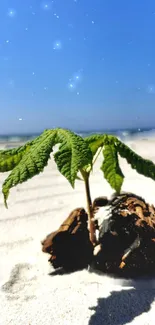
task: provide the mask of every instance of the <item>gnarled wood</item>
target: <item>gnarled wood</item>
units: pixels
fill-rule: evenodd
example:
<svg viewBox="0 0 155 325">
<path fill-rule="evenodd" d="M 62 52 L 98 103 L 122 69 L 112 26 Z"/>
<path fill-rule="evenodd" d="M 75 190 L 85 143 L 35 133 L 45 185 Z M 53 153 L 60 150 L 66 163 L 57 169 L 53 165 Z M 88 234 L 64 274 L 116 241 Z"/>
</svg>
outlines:
<svg viewBox="0 0 155 325">
<path fill-rule="evenodd" d="M 88 215 L 83 208 L 77 208 L 71 212 L 69 216 L 63 223 L 58 230 L 48 235 L 44 241 L 42 241 L 42 251 L 50 254 L 51 255 L 49 260 L 54 268 L 62 267 L 67 270 L 81 269 L 88 266 L 92 259 L 93 255 L 93 246 L 89 239 L 89 232 L 87 228 Z"/>
<path fill-rule="evenodd" d="M 50 261 L 54 268 L 61 267 L 67 270 L 72 270 L 85 268 L 93 261 L 96 268 L 105 273 L 113 273 L 124 276 L 129 276 L 147 275 L 151 273 L 155 273 L 155 208 L 151 205 L 147 204 L 143 198 L 131 193 L 123 193 L 119 195 L 114 195 L 110 201 L 105 197 L 100 197 L 94 200 L 92 207 L 93 209 L 94 217 L 100 207 L 105 206 L 109 207 L 109 218 L 103 221 L 100 228 L 96 222 L 96 229 L 99 228 L 99 240 L 95 248 L 90 241 L 88 227 L 88 216 L 85 210 L 82 208 L 75 209 L 63 223 L 58 230 L 48 235 L 42 243 L 42 251 L 50 254 Z"/>
<path fill-rule="evenodd" d="M 109 219 L 105 221 L 101 224 L 99 238 L 99 248 L 95 258 L 96 267 L 103 271 L 103 272 L 114 273 L 125 276 L 137 276 L 143 274 L 147 275 L 147 274 L 155 272 L 155 208 L 146 203 L 144 199 L 132 193 L 124 193 L 114 196 L 109 202 Z"/>
</svg>

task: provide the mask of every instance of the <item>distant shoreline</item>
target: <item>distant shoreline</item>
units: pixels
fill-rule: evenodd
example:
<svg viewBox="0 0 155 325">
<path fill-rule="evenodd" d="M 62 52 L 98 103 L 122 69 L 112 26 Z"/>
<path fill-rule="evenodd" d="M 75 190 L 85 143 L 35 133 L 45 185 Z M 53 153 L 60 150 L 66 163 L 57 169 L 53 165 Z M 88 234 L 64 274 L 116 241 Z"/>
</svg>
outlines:
<svg viewBox="0 0 155 325">
<path fill-rule="evenodd" d="M 145 139 L 154 137 L 155 139 L 155 128 L 135 128 L 131 129 L 125 128 L 127 129 L 99 130 L 79 131 L 75 131 L 75 133 L 81 136 L 85 137 L 91 135 L 91 134 L 102 133 L 112 134 L 118 137 L 123 141 L 125 141 L 136 138 L 142 138 L 144 137 Z M 19 134 L 8 134 L 0 135 L 0 146 L 8 144 L 12 146 L 16 146 L 20 143 L 22 144 L 28 141 L 30 141 L 41 134 L 42 132 L 39 133 Z"/>
<path fill-rule="evenodd" d="M 127 128 L 117 128 L 99 129 L 101 128 L 85 130 L 83 129 L 78 129 L 74 130 L 72 129 L 73 132 L 78 133 L 86 134 L 95 133 L 110 133 L 125 132 L 135 133 L 140 131 L 141 132 L 147 132 L 153 130 L 155 130 L 155 126 L 146 127 L 136 126 L 138 127 L 131 128 L 125 127 Z M 41 131 L 33 132 L 22 133 L 18 132 L 16 134 L 16 132 L 0 134 L 0 138 L 3 137 L 19 137 L 19 136 L 23 137 L 27 137 L 34 136 L 34 137 L 39 135 L 45 130 L 39 130 Z M 66 129 L 70 129 L 68 128 L 66 127 Z"/>
</svg>

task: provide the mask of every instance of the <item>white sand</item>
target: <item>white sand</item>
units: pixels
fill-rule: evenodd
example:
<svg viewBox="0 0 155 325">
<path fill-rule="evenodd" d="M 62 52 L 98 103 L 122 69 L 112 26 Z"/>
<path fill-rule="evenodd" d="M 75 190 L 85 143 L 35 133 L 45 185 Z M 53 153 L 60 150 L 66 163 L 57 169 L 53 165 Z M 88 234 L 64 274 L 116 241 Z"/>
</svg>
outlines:
<svg viewBox="0 0 155 325">
<path fill-rule="evenodd" d="M 155 325 L 154 317 L 155 311 L 154 299 L 155 295 L 155 279 L 144 281 L 124 281 L 93 273 L 90 273 L 86 270 L 65 275 L 50 275 L 53 270 L 48 263 L 48 255 L 42 253 L 40 241 L 49 233 L 55 230 L 68 215 L 70 211 L 76 207 L 85 206 L 85 199 L 82 182 L 77 182 L 76 190 L 72 190 L 66 179 L 59 174 L 52 159 L 43 173 L 29 181 L 11 190 L 9 201 L 9 210 L 4 208 L 2 194 L 0 198 L 0 314 L 0 325 L 10 324 L 15 325 L 72 325 L 109 325 L 122 325 L 126 324 Z M 130 191 L 143 196 L 149 202 L 155 204 L 155 182 L 137 174 L 122 159 L 123 172 L 127 177 L 124 183 L 123 190 Z M 95 169 L 91 181 L 93 198 L 99 195 L 111 195 L 112 191 L 109 186 L 104 180 L 101 171 Z M 155 163 L 155 140 L 144 141 L 138 139 L 129 142 L 133 149 L 147 158 L 151 158 Z M 1 185 L 7 174 L 0 174 L 0 183 Z M 95 167 L 100 165 L 100 160 Z"/>
</svg>

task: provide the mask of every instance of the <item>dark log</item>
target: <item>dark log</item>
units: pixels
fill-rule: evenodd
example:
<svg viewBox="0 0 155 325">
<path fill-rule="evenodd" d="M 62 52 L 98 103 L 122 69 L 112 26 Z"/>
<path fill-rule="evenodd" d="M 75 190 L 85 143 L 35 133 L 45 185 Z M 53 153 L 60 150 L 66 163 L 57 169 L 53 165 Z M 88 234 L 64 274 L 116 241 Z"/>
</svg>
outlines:
<svg viewBox="0 0 155 325">
<path fill-rule="evenodd" d="M 49 234 L 46 238 L 42 243 L 42 251 L 51 255 L 49 260 L 55 269 L 59 267 L 63 267 L 67 271 L 75 270 L 84 268 L 88 266 L 91 262 L 93 257 L 93 246 L 90 241 L 89 236 L 89 232 L 87 226 L 88 216 L 86 212 L 83 208 L 78 208 L 71 212 L 69 216 L 63 223 L 58 230 Z"/>
<path fill-rule="evenodd" d="M 132 193 L 124 193 L 114 196 L 109 202 L 109 219 L 106 220 L 101 224 L 99 236 L 99 244 L 95 258 L 95 266 L 100 270 L 107 273 L 111 273 L 126 277 L 153 274 L 155 273 L 155 208 L 152 206 L 146 203 L 144 199 Z"/>
<path fill-rule="evenodd" d="M 145 202 L 143 198 L 131 193 L 123 193 L 119 195 L 115 194 L 109 201 L 106 197 L 100 197 L 94 200 L 93 205 L 93 209 L 94 217 L 101 205 L 109 207 L 109 218 L 103 221 L 99 229 L 99 241 L 94 250 L 89 238 L 89 232 L 87 228 L 88 216 L 85 210 L 82 208 L 75 209 L 63 223 L 58 230 L 48 235 L 42 243 L 42 251 L 50 254 L 50 261 L 54 268 L 62 267 L 67 271 L 78 270 L 86 267 L 93 262 L 93 266 L 103 272 L 125 277 L 133 277 L 141 275 L 146 275 L 155 274 L 155 208 Z M 99 227 L 96 221 L 96 229 Z"/>
</svg>

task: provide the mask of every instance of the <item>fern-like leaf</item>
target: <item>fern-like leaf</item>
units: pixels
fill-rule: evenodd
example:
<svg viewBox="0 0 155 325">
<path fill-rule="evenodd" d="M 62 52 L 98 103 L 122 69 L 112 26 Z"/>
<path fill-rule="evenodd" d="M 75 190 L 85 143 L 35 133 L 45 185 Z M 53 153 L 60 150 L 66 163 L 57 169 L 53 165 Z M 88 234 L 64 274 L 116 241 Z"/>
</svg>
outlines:
<svg viewBox="0 0 155 325">
<path fill-rule="evenodd" d="M 42 135 L 37 138 L 27 152 L 26 151 L 22 158 L 19 162 L 14 168 L 3 184 L 2 191 L 3 192 L 5 205 L 7 206 L 7 199 L 9 194 L 9 190 L 13 187 L 20 183 L 21 183 L 38 174 L 42 171 L 47 164 L 51 152 L 54 144 L 55 144 L 55 140 L 56 132 L 54 131 L 49 130 L 45 131 L 44 131 Z"/>
<path fill-rule="evenodd" d="M 46 130 L 37 138 L 21 147 L 15 149 L 3 150 L 0 151 L 0 172 L 12 171 L 5 181 L 2 190 L 4 195 L 5 205 L 9 194 L 9 190 L 14 186 L 27 180 L 40 173 L 48 163 L 48 160 L 55 144 L 60 144 L 58 151 L 53 155 L 58 168 L 62 175 L 64 175 L 73 187 L 76 179 L 78 179 L 78 172 L 86 172 L 89 174 L 92 169 L 92 166 L 97 157 L 93 160 L 94 155 L 96 154 L 99 148 L 103 149 L 104 160 L 101 168 L 106 179 L 112 187 L 118 192 L 120 191 L 124 177 L 119 165 L 118 154 L 122 157 L 125 158 L 132 168 L 136 169 L 138 173 L 155 180 L 155 164 L 149 160 L 144 159 L 138 155 L 127 146 L 115 137 L 111 135 L 103 134 L 96 134 L 84 139 L 71 131 L 63 129 L 56 129 L 52 130 Z"/>
<path fill-rule="evenodd" d="M 91 150 L 93 155 L 95 155 L 98 149 L 107 145 L 115 145 L 116 150 L 119 155 L 123 158 L 125 158 L 132 168 L 136 170 L 138 173 L 155 180 L 155 164 L 151 161 L 143 158 L 137 154 L 126 145 L 123 143 L 116 137 L 112 135 L 102 134 L 95 134 L 85 138 L 85 140 L 88 144 Z"/>
<path fill-rule="evenodd" d="M 121 157 L 126 159 L 127 161 L 131 166 L 134 169 L 140 174 L 141 174 L 154 180 L 155 180 L 155 164 L 151 161 L 143 158 L 137 154 L 126 145 L 120 141 L 118 140 L 117 139 L 116 144 L 117 152 L 119 153 Z"/>
<path fill-rule="evenodd" d="M 114 144 L 117 139 L 115 136 L 106 134 L 94 134 L 88 137 L 84 138 L 85 141 L 89 146 L 92 152 L 93 156 L 97 153 L 98 149 L 103 147 L 104 145 L 109 144 Z"/>
<path fill-rule="evenodd" d="M 85 137 L 84 139 L 85 141 L 89 146 L 92 152 L 93 156 L 96 154 L 97 151 L 101 146 L 102 148 L 105 141 L 106 135 L 95 134 L 88 137 Z"/>
<path fill-rule="evenodd" d="M 25 145 L 20 147 L 7 150 L 0 150 L 0 172 L 7 172 L 13 169 L 14 167 L 18 165 L 18 164 L 21 160 L 24 155 L 30 148 L 33 142 L 32 140 L 31 142 L 29 142 Z"/>
<path fill-rule="evenodd" d="M 121 189 L 124 178 L 124 176 L 120 168 L 118 158 L 117 152 L 116 148 L 114 144 L 107 144 L 106 146 L 105 144 L 103 151 L 104 159 L 101 169 L 103 171 L 105 179 L 106 179 L 114 190 L 119 193 Z"/>
<path fill-rule="evenodd" d="M 12 168 L 13 170 L 4 182 L 2 190 L 3 192 L 5 205 L 7 206 L 7 200 L 9 193 L 9 191 L 12 187 L 24 182 L 43 171 L 44 167 L 47 165 L 50 154 L 53 150 L 53 145 L 60 143 L 59 151 L 54 154 L 55 161 L 59 170 L 67 179 L 73 187 L 77 177 L 77 173 L 86 165 L 92 162 L 92 155 L 91 151 L 87 145 L 81 137 L 68 130 L 58 129 L 54 130 L 46 130 L 38 137 L 28 146 L 24 146 L 18 149 L 14 149 L 8 153 L 3 151 L 2 157 L 4 158 L 4 162 L 10 159 L 11 163 L 7 165 L 10 167 L 8 170 Z M 16 162 L 14 161 L 16 156 Z M 21 155 L 19 158 L 19 153 Z"/>
<path fill-rule="evenodd" d="M 59 151 L 54 154 L 54 158 L 58 168 L 62 175 L 64 175 L 73 187 L 74 187 L 75 180 L 77 176 L 78 171 L 84 167 L 85 166 L 92 163 L 92 154 L 88 146 L 83 139 L 83 138 L 68 130 L 58 129 L 57 134 L 57 142 L 61 144 L 59 148 Z"/>
</svg>

